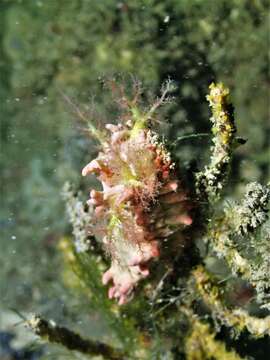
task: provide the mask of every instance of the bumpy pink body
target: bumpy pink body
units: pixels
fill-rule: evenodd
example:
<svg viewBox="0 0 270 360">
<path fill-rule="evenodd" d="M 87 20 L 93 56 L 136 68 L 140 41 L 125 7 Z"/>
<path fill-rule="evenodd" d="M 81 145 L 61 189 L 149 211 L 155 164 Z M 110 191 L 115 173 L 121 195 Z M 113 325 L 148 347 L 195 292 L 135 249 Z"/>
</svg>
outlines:
<svg viewBox="0 0 270 360">
<path fill-rule="evenodd" d="M 108 124 L 106 127 L 110 133 L 109 140 L 103 144 L 103 148 L 96 158 L 86 165 L 82 171 L 83 176 L 94 173 L 102 183 L 103 191 L 91 190 L 89 202 L 95 207 L 94 234 L 103 244 L 105 249 L 111 258 L 111 266 L 103 276 L 103 284 L 112 283 L 109 292 L 109 298 L 117 298 L 120 305 L 130 300 L 138 283 L 150 274 L 149 265 L 150 260 L 158 258 L 162 249 L 162 241 L 180 229 L 191 224 L 193 219 L 189 216 L 190 203 L 185 192 L 175 174 L 175 170 L 169 154 L 163 145 L 158 142 L 157 135 L 148 129 L 135 130 L 128 126 Z"/>
</svg>

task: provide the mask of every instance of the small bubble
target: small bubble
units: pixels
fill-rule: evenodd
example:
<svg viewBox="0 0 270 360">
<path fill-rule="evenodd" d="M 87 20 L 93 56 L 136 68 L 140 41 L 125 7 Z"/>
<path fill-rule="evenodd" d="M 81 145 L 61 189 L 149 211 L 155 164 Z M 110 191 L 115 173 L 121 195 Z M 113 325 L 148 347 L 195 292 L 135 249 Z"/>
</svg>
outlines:
<svg viewBox="0 0 270 360">
<path fill-rule="evenodd" d="M 20 101 L 20 98 L 15 98 L 15 101 L 18 102 Z"/>
<path fill-rule="evenodd" d="M 170 16 L 168 15 L 166 16 L 165 17 L 163 21 L 164 23 L 168 23 L 170 20 Z"/>
<path fill-rule="evenodd" d="M 16 240 L 16 236 L 14 235 L 12 235 L 11 238 L 12 240 Z"/>
</svg>

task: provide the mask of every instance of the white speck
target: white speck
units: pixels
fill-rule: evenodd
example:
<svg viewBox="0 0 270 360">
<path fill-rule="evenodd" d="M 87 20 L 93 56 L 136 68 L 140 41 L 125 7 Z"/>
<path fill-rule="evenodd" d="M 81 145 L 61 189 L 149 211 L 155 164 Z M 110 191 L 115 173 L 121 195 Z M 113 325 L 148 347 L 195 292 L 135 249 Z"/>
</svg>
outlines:
<svg viewBox="0 0 270 360">
<path fill-rule="evenodd" d="M 12 235 L 11 238 L 12 240 L 16 240 L 16 236 L 14 235 Z"/>
<path fill-rule="evenodd" d="M 55 321 L 51 320 L 49 320 L 50 324 L 52 327 L 56 327 L 56 325 Z"/>
<path fill-rule="evenodd" d="M 20 101 L 20 98 L 15 98 L 15 101 L 18 102 Z"/>
<path fill-rule="evenodd" d="M 164 23 L 168 23 L 170 20 L 170 16 L 168 15 L 164 18 L 163 22 L 164 20 Z"/>
<path fill-rule="evenodd" d="M 44 103 L 44 99 L 38 99 L 38 103 L 39 105 L 43 105 Z"/>
</svg>

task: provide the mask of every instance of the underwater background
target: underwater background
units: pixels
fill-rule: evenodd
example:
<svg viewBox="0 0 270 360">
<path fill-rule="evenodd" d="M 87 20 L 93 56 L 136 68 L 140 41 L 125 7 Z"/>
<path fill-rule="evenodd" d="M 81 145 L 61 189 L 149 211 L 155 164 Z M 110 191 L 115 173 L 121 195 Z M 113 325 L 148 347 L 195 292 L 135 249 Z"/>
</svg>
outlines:
<svg viewBox="0 0 270 360">
<path fill-rule="evenodd" d="M 133 1 L 97 0 L 0 0 L 0 94 L 1 142 L 0 277 L 0 351 L 11 359 L 68 358 L 67 354 L 51 347 L 34 352 L 25 350 L 34 339 L 20 325 L 13 327 L 24 316 L 32 312 L 38 312 L 68 325 L 70 321 L 75 329 L 97 338 L 109 336 L 107 325 L 101 314 L 89 307 L 88 300 L 76 292 L 76 282 L 65 265 L 59 250 L 64 239 L 71 234 L 61 193 L 64 182 L 69 180 L 77 187 L 85 188 L 86 184 L 81 175 L 81 169 L 97 151 L 95 144 L 86 134 L 85 130 L 65 98 L 69 98 L 99 121 L 113 118 L 116 111 L 104 89 L 104 78 L 139 78 L 146 90 L 150 89 L 153 97 L 158 94 L 161 84 L 169 78 L 176 84 L 175 101 L 164 110 L 164 116 L 170 123 L 165 130 L 171 142 L 183 135 L 210 132 L 209 111 L 205 98 L 211 81 L 221 81 L 230 88 L 239 135 L 248 141 L 234 156 L 229 185 L 226 189 L 226 197 L 242 195 L 244 184 L 252 181 L 269 182 L 270 134 L 269 109 L 269 2 L 261 0 L 203 0 Z M 207 160 L 210 141 L 207 137 L 185 139 L 177 146 L 175 154 L 181 166 L 188 167 L 196 161 L 201 165 Z M 11 334 L 16 334 L 15 348 L 8 346 Z"/>
</svg>

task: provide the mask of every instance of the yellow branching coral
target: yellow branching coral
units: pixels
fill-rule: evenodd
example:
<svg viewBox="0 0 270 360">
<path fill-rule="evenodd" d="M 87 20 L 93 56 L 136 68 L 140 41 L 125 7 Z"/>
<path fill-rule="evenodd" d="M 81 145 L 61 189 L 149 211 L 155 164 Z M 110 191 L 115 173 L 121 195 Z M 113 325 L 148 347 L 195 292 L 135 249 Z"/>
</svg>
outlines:
<svg viewBox="0 0 270 360">
<path fill-rule="evenodd" d="M 191 331 L 189 335 L 186 340 L 185 347 L 186 356 L 187 360 L 210 360 L 214 359 L 239 360 L 243 359 L 235 351 L 231 350 L 227 350 L 224 343 L 215 339 L 215 333 L 211 332 L 209 325 L 202 322 L 197 318 L 194 315 L 191 319 Z"/>
<path fill-rule="evenodd" d="M 236 330 L 240 332 L 246 329 L 255 337 L 261 337 L 265 335 L 270 335 L 270 316 L 263 318 L 257 318 L 248 314 L 245 310 L 241 309 L 228 309 L 224 303 L 222 290 L 219 286 L 215 285 L 211 277 L 208 273 L 203 266 L 198 266 L 193 272 L 194 277 L 197 289 L 204 301 L 209 307 L 215 317 L 222 323 L 227 326 L 232 327 Z"/>
<path fill-rule="evenodd" d="M 226 216 L 223 217 L 215 221 L 214 225 L 210 230 L 207 236 L 212 245 L 213 249 L 219 257 L 223 257 L 227 262 L 229 266 L 233 273 L 241 275 L 247 279 L 249 279 L 251 274 L 251 267 L 247 259 L 246 259 L 239 253 L 230 237 L 231 233 L 231 230 Z"/>
<path fill-rule="evenodd" d="M 213 221 L 206 236 L 212 248 L 218 257 L 224 258 L 233 274 L 238 275 L 245 279 L 256 289 L 258 298 L 262 307 L 269 308 L 269 290 L 270 286 L 268 273 L 270 272 L 269 257 L 269 231 L 267 231 L 268 205 L 270 198 L 270 190 L 269 185 L 264 185 L 254 182 L 247 185 L 244 197 L 241 202 L 227 204 L 223 213 Z M 260 236 L 260 243 L 255 241 L 256 231 L 266 225 L 265 231 L 261 231 Z M 247 251 L 243 252 L 243 242 Z M 258 246 L 255 247 L 255 242 Z"/>
<path fill-rule="evenodd" d="M 198 190 L 200 195 L 209 197 L 210 199 L 217 198 L 218 193 L 223 187 L 231 157 L 232 147 L 236 130 L 233 113 L 233 108 L 228 98 L 229 96 L 229 89 L 224 87 L 225 86 L 221 83 L 214 84 L 213 82 L 210 86 L 210 93 L 207 98 L 212 111 L 212 116 L 210 119 L 212 123 L 213 143 L 211 150 L 212 154 L 210 164 L 201 172 L 197 174 L 197 182 Z"/>
</svg>

